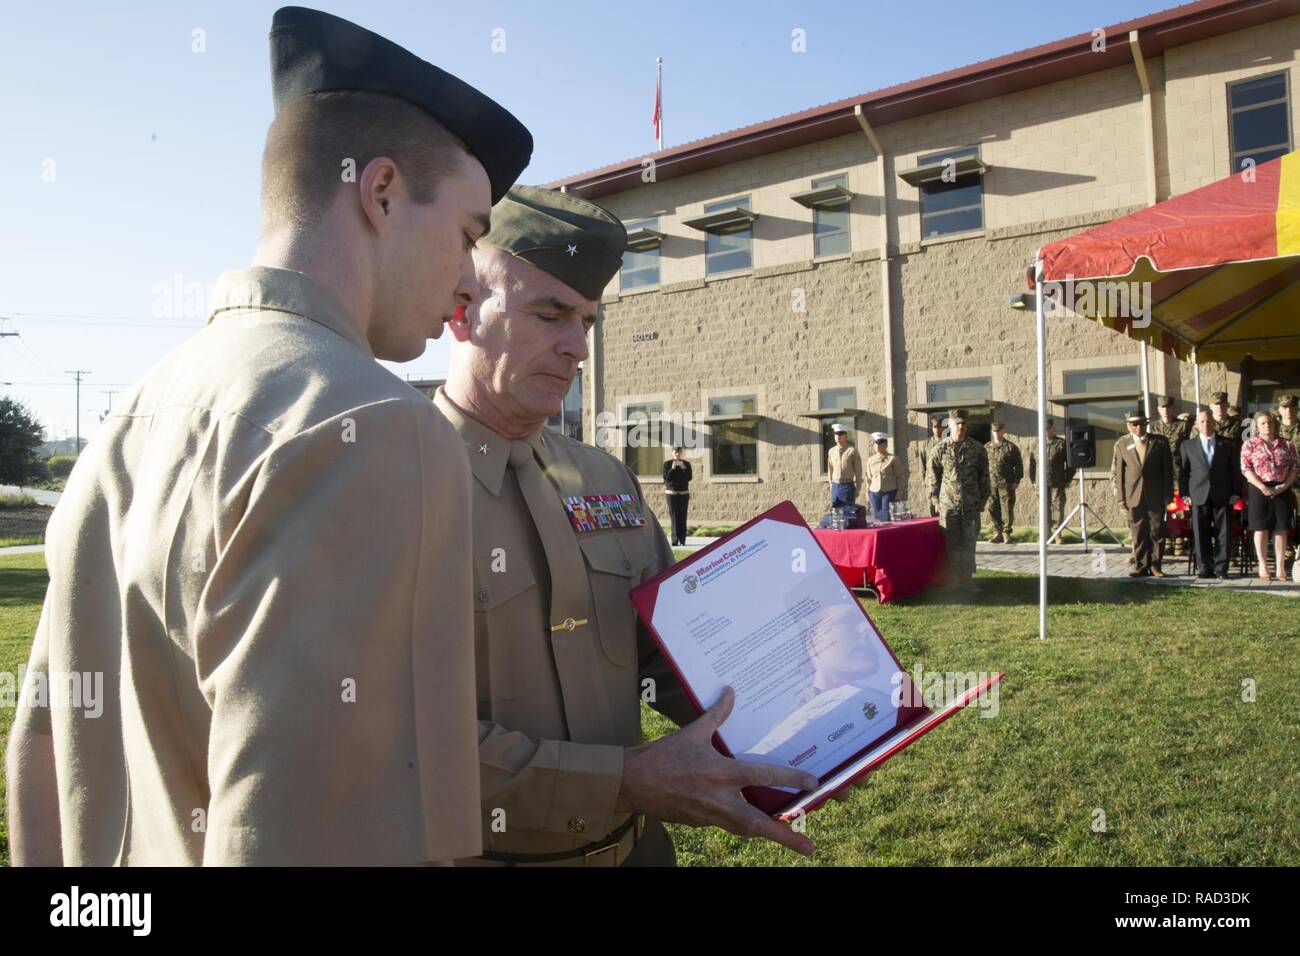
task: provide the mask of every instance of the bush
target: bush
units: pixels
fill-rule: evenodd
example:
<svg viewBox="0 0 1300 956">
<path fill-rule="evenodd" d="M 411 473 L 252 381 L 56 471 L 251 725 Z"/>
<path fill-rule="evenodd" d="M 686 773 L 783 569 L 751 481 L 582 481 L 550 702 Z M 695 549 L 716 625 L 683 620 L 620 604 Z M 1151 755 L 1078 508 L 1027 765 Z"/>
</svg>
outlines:
<svg viewBox="0 0 1300 956">
<path fill-rule="evenodd" d="M 0 495 L 0 510 L 22 509 L 36 507 L 37 503 L 34 498 L 24 492 L 17 494 L 4 494 Z"/>
<path fill-rule="evenodd" d="M 47 464 L 50 475 L 55 478 L 67 478 L 71 471 L 77 460 L 77 456 L 68 456 L 60 455 L 49 458 Z"/>
</svg>

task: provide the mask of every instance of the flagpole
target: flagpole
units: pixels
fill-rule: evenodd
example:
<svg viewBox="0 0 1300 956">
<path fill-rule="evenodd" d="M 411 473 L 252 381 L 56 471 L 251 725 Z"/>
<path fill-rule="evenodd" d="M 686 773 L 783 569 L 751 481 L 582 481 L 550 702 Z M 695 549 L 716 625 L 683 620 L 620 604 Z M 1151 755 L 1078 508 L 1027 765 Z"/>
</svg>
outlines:
<svg viewBox="0 0 1300 956">
<path fill-rule="evenodd" d="M 657 71 L 656 86 L 658 101 L 658 111 L 659 117 L 657 143 L 657 151 L 663 151 L 663 116 L 662 93 L 662 57 L 656 57 L 656 67 Z"/>
</svg>

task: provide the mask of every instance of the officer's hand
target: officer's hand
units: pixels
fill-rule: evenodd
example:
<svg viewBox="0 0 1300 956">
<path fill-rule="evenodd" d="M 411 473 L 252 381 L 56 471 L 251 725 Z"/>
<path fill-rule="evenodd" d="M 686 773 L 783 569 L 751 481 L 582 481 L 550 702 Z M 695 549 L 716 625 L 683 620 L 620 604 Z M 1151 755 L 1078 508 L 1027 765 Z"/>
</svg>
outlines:
<svg viewBox="0 0 1300 956">
<path fill-rule="evenodd" d="M 618 807 L 664 820 L 696 826 L 717 826 L 742 836 L 766 838 L 805 855 L 811 855 L 814 843 L 805 836 L 748 804 L 739 793 L 744 786 L 789 787 L 807 791 L 816 787 L 819 781 L 810 774 L 772 765 L 746 762 L 723 756 L 712 745 L 712 735 L 730 714 L 734 705 L 734 692 L 728 686 L 716 703 L 695 721 L 659 741 L 625 750 L 623 777 L 618 799 Z"/>
</svg>

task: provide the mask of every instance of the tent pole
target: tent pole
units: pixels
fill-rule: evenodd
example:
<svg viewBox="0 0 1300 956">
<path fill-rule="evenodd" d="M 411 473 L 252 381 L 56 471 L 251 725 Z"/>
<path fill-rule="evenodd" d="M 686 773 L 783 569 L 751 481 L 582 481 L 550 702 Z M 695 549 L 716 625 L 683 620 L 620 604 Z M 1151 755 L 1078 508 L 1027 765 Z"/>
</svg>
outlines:
<svg viewBox="0 0 1300 956">
<path fill-rule="evenodd" d="M 1039 638 L 1044 640 L 1047 635 L 1047 581 L 1048 507 L 1046 429 L 1046 361 L 1045 316 L 1043 289 L 1043 263 L 1040 249 L 1036 254 L 1034 267 L 1037 350 L 1037 389 L 1038 419 L 1037 430 L 1038 452 L 1038 473 L 1036 480 L 1038 490 L 1039 504 Z"/>
<path fill-rule="evenodd" d="M 1148 341 L 1143 337 L 1140 348 L 1141 367 L 1142 413 L 1149 421 L 1150 415 L 1149 403 L 1150 397 L 1150 389 L 1148 365 Z"/>
<path fill-rule="evenodd" d="M 1191 359 L 1193 366 L 1194 387 L 1195 395 L 1195 409 L 1198 414 L 1201 408 L 1200 395 L 1200 389 L 1199 366 L 1196 347 L 1193 347 L 1191 351 Z"/>
</svg>

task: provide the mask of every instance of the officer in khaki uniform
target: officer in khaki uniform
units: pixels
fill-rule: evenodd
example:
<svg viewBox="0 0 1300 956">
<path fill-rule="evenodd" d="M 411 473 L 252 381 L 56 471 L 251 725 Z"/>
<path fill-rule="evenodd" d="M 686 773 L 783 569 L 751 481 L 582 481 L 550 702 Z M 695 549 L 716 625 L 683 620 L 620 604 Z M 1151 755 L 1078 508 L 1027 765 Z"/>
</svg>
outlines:
<svg viewBox="0 0 1300 956">
<path fill-rule="evenodd" d="M 306 189 L 294 194 L 314 220 L 304 229 L 270 211 L 290 196 L 268 192 L 256 266 L 222 275 L 206 328 L 163 359 L 129 393 L 83 452 L 49 524 L 46 551 L 50 578 L 11 748 L 9 790 L 16 862 L 80 865 L 347 865 L 446 862 L 481 849 L 473 684 L 471 567 L 453 559 L 469 536 L 470 473 L 459 437 L 440 413 L 375 359 L 414 359 L 442 329 L 441 318 L 479 295 L 463 233 L 485 228 L 491 205 L 526 165 L 532 138 L 510 114 L 476 91 L 381 37 L 327 14 L 292 7 L 275 14 L 272 42 L 276 107 L 297 117 L 320 88 L 344 92 L 385 126 L 447 150 L 436 201 L 416 208 L 417 166 L 390 157 L 366 162 L 355 183 L 327 182 L 312 202 Z M 411 266 L 409 290 L 391 290 L 374 309 L 382 267 L 419 240 L 455 251 Z M 102 674 L 102 714 L 62 705 L 50 691 L 66 674 Z M 373 150 L 367 134 L 328 111 L 308 130 Z M 279 115 L 268 140 L 268 163 L 308 150 Z M 321 242 L 347 265 L 320 266 Z M 31 804 L 43 785 L 58 798 Z"/>
<path fill-rule="evenodd" d="M 517 185 L 493 210 L 492 230 L 474 253 L 485 302 L 453 319 L 450 375 L 434 400 L 463 438 L 474 476 L 472 555 L 484 854 L 465 865 L 550 865 L 573 866 L 672 865 L 674 852 L 664 827 L 624 801 L 625 772 L 641 739 L 640 703 L 642 699 L 680 725 L 695 721 L 696 714 L 636 615 L 628 591 L 675 562 L 670 547 L 632 472 L 610 453 L 541 427 L 547 415 L 558 409 L 579 362 L 586 356 L 586 337 L 605 285 L 619 268 L 627 236 L 620 222 L 597 205 L 563 193 Z"/>
<path fill-rule="evenodd" d="M 836 422 L 832 427 L 835 443 L 828 451 L 827 462 L 827 471 L 831 494 L 831 507 L 854 504 L 860 491 L 864 478 L 862 461 L 857 449 L 850 443 L 848 428 Z"/>
</svg>

